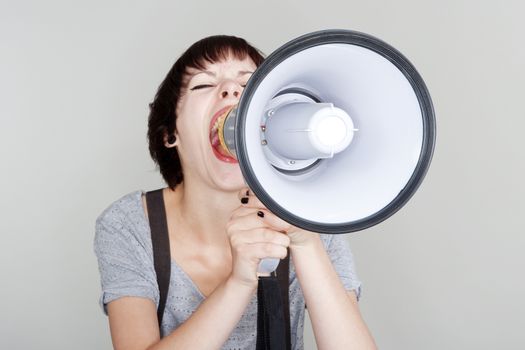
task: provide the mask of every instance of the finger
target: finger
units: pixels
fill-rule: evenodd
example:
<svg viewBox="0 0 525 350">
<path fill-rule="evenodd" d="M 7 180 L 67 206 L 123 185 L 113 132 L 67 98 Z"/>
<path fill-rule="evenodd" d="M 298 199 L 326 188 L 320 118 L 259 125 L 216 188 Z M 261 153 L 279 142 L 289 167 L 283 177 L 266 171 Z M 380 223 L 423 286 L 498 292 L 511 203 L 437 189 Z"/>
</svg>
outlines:
<svg viewBox="0 0 525 350">
<path fill-rule="evenodd" d="M 289 232 L 295 228 L 294 226 L 279 217 L 266 209 L 263 209 L 257 212 L 258 215 L 264 222 L 267 226 L 277 231 L 285 233 Z"/>
<path fill-rule="evenodd" d="M 241 200 L 243 198 L 247 197 L 252 193 L 249 188 L 250 187 L 243 187 L 238 193 L 238 199 Z"/>
<path fill-rule="evenodd" d="M 239 230 L 234 233 L 231 237 L 231 242 L 233 246 L 238 246 L 247 244 L 264 243 L 268 243 L 277 244 L 286 247 L 290 246 L 290 237 L 287 235 L 269 228 L 261 227 L 256 229 L 244 230 Z"/>
<path fill-rule="evenodd" d="M 248 190 L 240 199 L 242 206 L 252 208 L 266 208 L 266 206 L 257 198 L 253 192 Z"/>
<path fill-rule="evenodd" d="M 270 243 L 252 243 L 254 244 L 247 245 L 243 247 L 244 253 L 253 257 L 258 260 L 266 258 L 275 258 L 282 259 L 286 258 L 287 254 L 287 248 L 281 245 Z"/>
<path fill-rule="evenodd" d="M 250 208 L 245 206 L 241 206 L 241 207 L 235 210 L 232 214 L 230 221 L 237 220 L 243 218 L 242 222 L 249 222 L 254 226 L 235 226 L 245 230 L 251 227 L 255 228 L 261 226 L 259 223 L 262 222 L 263 226 L 265 226 L 281 232 L 286 233 L 291 232 L 295 227 L 287 222 L 281 219 L 267 209 L 257 208 Z M 253 221 L 254 215 L 258 217 L 257 221 Z"/>
<path fill-rule="evenodd" d="M 242 206 L 238 207 L 240 208 L 235 209 L 232 213 L 230 217 L 230 221 L 231 220 L 248 215 L 256 215 L 256 214 L 258 210 L 257 208 L 249 208 Z"/>
<path fill-rule="evenodd" d="M 262 217 L 256 213 L 261 212 L 254 209 L 246 209 L 243 211 L 239 211 L 228 221 L 225 228 L 229 231 L 250 230 L 250 229 L 263 228 L 267 226 L 264 221 Z"/>
</svg>

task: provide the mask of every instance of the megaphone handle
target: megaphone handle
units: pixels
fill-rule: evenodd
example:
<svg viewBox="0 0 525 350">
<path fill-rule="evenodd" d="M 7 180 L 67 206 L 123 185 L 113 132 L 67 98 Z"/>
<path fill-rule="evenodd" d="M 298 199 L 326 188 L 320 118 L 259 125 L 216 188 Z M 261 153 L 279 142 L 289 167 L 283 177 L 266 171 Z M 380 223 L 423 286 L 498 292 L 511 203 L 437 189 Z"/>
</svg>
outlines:
<svg viewBox="0 0 525 350">
<path fill-rule="evenodd" d="M 257 272 L 262 273 L 270 273 L 276 270 L 278 265 L 279 265 L 280 259 L 276 258 L 265 258 L 260 261 Z"/>
</svg>

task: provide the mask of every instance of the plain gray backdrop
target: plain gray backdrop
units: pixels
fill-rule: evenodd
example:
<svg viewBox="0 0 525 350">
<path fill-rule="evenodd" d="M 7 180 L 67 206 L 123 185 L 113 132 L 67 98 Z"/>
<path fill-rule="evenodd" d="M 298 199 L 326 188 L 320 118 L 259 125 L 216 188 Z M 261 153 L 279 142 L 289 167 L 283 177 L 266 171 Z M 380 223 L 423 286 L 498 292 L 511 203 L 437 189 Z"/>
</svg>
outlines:
<svg viewBox="0 0 525 350">
<path fill-rule="evenodd" d="M 191 43 L 208 35 L 231 34 L 243 37 L 268 54 L 294 37 L 316 30 L 334 28 L 351 29 L 369 33 L 393 45 L 411 60 L 425 80 L 434 102 L 439 133 L 433 163 L 421 188 L 402 210 L 380 225 L 348 236 L 363 284 L 362 313 L 381 349 L 525 349 L 525 285 L 523 270 L 525 265 L 524 194 L 525 62 L 523 6 L 521 1 L 416 0 L 320 1 L 27 1 L 0 1 L 0 146 L 1 158 L 0 233 L 0 349 L 111 349 L 107 319 L 97 305 L 100 290 L 97 264 L 92 248 L 95 218 L 107 206 L 122 195 L 137 189 L 151 190 L 164 185 L 147 153 L 146 134 L 148 107 L 157 88 L 174 61 Z M 305 335 L 305 349 L 316 349 L 310 328 Z"/>
</svg>

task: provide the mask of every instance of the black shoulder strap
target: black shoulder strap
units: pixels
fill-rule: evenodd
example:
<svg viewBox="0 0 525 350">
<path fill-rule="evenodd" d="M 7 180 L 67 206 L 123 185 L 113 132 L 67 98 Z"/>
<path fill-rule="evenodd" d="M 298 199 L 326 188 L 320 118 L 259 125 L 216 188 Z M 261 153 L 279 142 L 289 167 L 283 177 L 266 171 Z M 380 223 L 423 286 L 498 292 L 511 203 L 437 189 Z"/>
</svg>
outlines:
<svg viewBox="0 0 525 350">
<path fill-rule="evenodd" d="M 279 264 L 276 272 L 281 294 L 283 305 L 284 312 L 285 330 L 286 342 L 287 346 L 287 350 L 291 350 L 291 335 L 290 318 L 289 295 L 289 267 L 290 251 L 288 248 L 288 253 L 285 259 L 282 259 Z"/>
<path fill-rule="evenodd" d="M 274 272 L 269 276 L 258 276 L 257 298 L 258 302 L 257 319 L 257 329 L 256 350 L 291 350 L 290 327 L 289 304 L 288 292 L 289 288 L 288 278 L 289 273 L 288 269 L 289 265 L 289 250 L 287 257 L 279 262 L 276 273 Z"/>
<path fill-rule="evenodd" d="M 154 265 L 156 273 L 160 297 L 157 312 L 159 327 L 159 331 L 161 326 L 168 293 L 171 270 L 171 263 L 169 237 L 168 232 L 166 215 L 163 196 L 162 189 L 147 192 L 146 197 L 148 216 L 150 226 L 153 251 Z"/>
</svg>

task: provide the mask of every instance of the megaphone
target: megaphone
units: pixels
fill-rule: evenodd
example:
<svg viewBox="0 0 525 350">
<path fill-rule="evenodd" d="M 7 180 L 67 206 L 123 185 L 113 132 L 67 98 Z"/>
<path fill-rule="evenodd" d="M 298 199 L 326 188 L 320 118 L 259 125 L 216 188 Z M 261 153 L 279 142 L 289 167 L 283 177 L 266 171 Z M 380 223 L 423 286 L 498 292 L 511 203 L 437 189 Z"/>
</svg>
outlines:
<svg viewBox="0 0 525 350">
<path fill-rule="evenodd" d="M 365 229 L 382 222 L 400 209 L 413 195 L 421 183 L 430 165 L 435 143 L 435 118 L 431 98 L 423 80 L 409 60 L 390 45 L 370 35 L 350 30 L 325 30 L 307 34 L 290 41 L 269 55 L 250 78 L 237 105 L 220 118 L 220 141 L 223 148 L 237 159 L 247 185 L 269 210 L 292 225 L 314 232 L 334 234 L 347 233 Z M 267 261 L 260 266 L 260 271 L 274 271 L 278 261 Z"/>
</svg>

